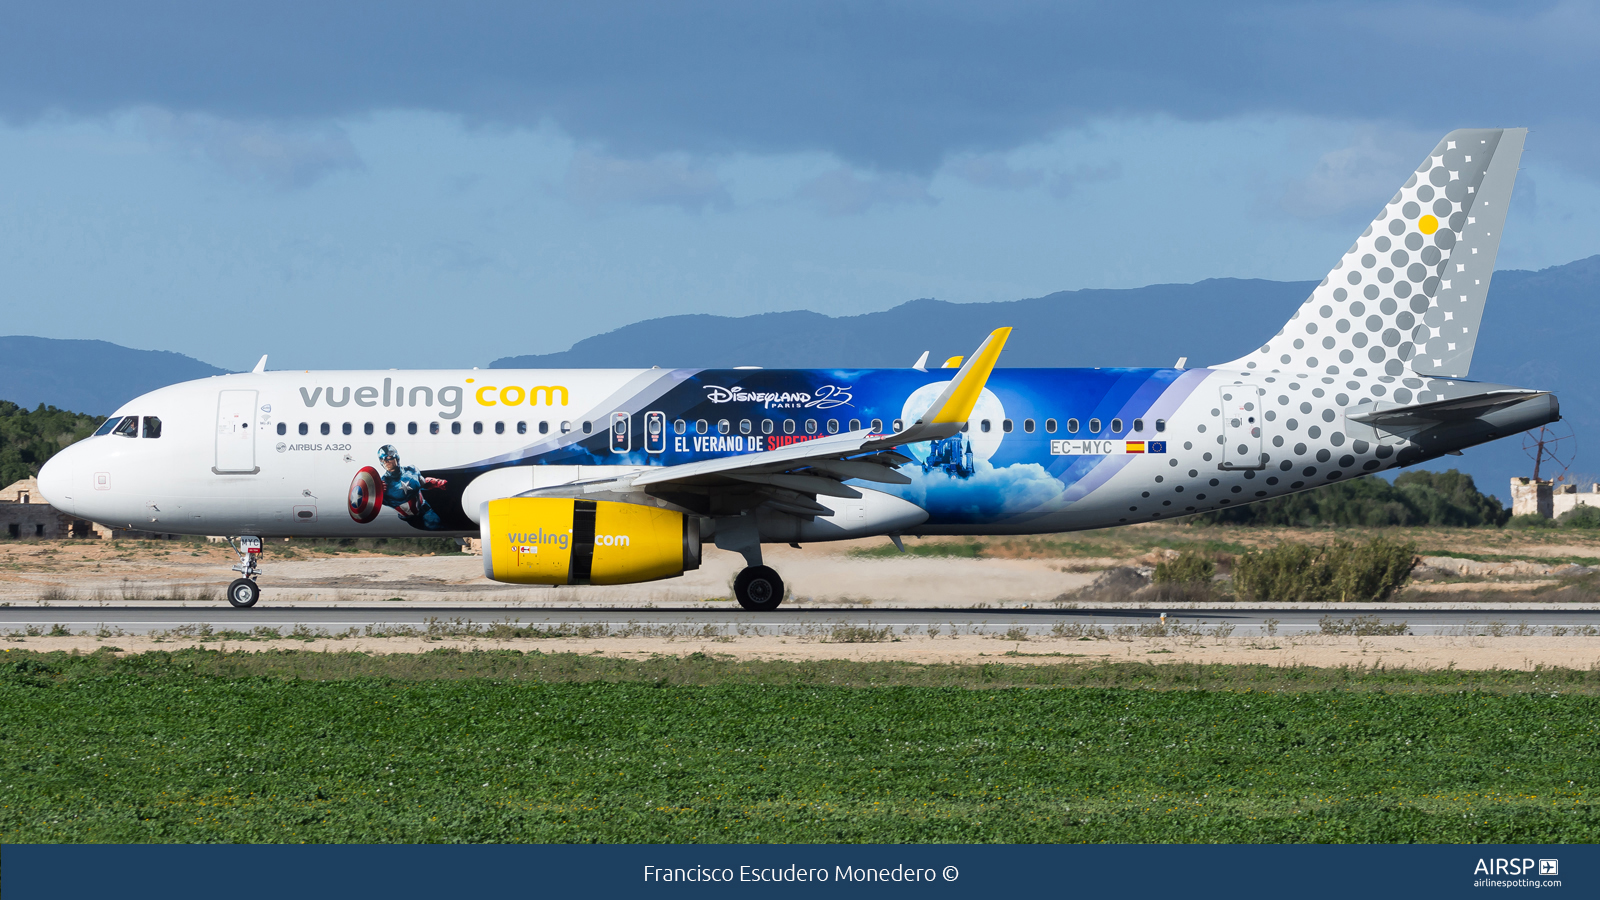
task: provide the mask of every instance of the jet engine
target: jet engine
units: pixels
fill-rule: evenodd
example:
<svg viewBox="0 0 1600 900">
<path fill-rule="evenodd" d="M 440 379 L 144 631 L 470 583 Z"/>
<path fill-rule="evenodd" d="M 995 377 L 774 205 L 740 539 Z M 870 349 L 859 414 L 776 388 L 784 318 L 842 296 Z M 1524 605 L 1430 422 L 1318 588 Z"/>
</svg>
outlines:
<svg viewBox="0 0 1600 900">
<path fill-rule="evenodd" d="M 486 501 L 480 516 L 484 574 L 491 580 L 510 583 L 564 585 L 635 583 L 677 576 L 699 567 L 701 548 L 698 519 L 675 511 L 632 503 L 565 498 L 515 497 Z"/>
</svg>

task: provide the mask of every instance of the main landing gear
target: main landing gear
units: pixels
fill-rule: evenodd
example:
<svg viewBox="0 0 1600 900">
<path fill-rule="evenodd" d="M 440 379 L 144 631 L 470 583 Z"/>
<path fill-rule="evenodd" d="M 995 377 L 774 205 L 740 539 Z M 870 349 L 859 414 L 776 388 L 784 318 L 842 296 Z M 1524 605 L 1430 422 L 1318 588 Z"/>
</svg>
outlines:
<svg viewBox="0 0 1600 900">
<path fill-rule="evenodd" d="M 231 539 L 229 543 L 240 556 L 240 562 L 231 569 L 243 575 L 231 583 L 227 590 L 227 599 L 234 608 L 250 608 L 259 600 L 261 590 L 255 579 L 259 576 L 259 560 L 262 553 L 263 544 L 260 536 L 240 536 L 237 545 Z"/>
<path fill-rule="evenodd" d="M 772 569 L 764 565 L 754 565 L 741 570 L 734 582 L 733 587 L 736 599 L 744 609 L 754 611 L 770 611 L 778 608 L 784 598 L 784 585 L 778 574 Z"/>
<path fill-rule="evenodd" d="M 771 611 L 777 609 L 784 598 L 785 588 L 780 576 L 771 568 L 763 564 L 759 529 L 754 515 L 746 513 L 742 515 L 714 518 L 714 538 L 716 546 L 721 549 L 741 553 L 747 565 L 736 577 L 733 584 L 734 597 L 744 609 L 754 611 Z"/>
</svg>

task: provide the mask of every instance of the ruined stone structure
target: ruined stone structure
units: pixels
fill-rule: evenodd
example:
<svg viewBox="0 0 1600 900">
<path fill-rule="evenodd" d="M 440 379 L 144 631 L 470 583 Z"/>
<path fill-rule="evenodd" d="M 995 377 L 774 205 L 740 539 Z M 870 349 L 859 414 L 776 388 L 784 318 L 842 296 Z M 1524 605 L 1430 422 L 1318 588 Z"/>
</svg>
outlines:
<svg viewBox="0 0 1600 900">
<path fill-rule="evenodd" d="M 1555 518 L 1580 506 L 1590 506 L 1600 508 L 1600 484 L 1590 484 L 1588 490 L 1580 491 L 1575 484 L 1556 485 L 1549 481 L 1537 481 L 1528 477 L 1511 478 L 1512 509 L 1513 515 L 1535 514 L 1547 518 Z"/>
<path fill-rule="evenodd" d="M 64 513 L 48 504 L 39 494 L 36 479 L 28 478 L 16 482 L 0 490 L 0 540 L 29 539 L 161 539 L 175 536 L 108 527 Z"/>
</svg>

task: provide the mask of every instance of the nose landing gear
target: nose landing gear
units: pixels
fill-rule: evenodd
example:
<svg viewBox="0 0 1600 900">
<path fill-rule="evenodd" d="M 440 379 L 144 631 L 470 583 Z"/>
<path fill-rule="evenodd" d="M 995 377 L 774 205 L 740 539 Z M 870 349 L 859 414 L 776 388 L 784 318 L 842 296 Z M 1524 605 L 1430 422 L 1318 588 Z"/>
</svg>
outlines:
<svg viewBox="0 0 1600 900">
<path fill-rule="evenodd" d="M 250 608 L 258 601 L 261 591 L 255 579 L 259 576 L 259 560 L 262 553 L 262 541 L 259 536 L 240 536 L 237 545 L 231 539 L 229 543 L 240 556 L 240 562 L 231 569 L 243 575 L 231 583 L 227 590 L 227 599 L 234 608 Z"/>
</svg>

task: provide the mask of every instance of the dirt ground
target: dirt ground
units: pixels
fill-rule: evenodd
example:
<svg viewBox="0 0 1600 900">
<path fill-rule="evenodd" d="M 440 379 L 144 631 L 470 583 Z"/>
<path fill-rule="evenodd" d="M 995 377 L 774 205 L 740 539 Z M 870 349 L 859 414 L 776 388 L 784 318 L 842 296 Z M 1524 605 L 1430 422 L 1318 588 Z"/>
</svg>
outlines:
<svg viewBox="0 0 1600 900">
<path fill-rule="evenodd" d="M 1133 662 L 1385 667 L 1414 669 L 1513 670 L 1560 667 L 1588 670 L 1600 665 L 1600 637 L 1484 636 L 1406 636 L 1372 637 L 1306 635 L 1253 638 L 1134 638 L 1127 640 L 1086 640 L 1039 638 L 1017 641 L 982 635 L 937 636 L 915 635 L 890 640 L 846 643 L 777 636 L 734 636 L 714 638 L 612 637 L 491 640 L 483 638 L 358 638 L 298 640 L 226 641 L 119 636 L 103 639 L 86 636 L 10 638 L 6 649 L 91 652 L 110 645 L 125 653 L 195 647 L 252 651 L 293 650 L 311 652 L 417 653 L 446 648 L 469 650 L 513 649 L 528 652 L 595 654 L 624 658 L 644 658 L 658 654 L 680 656 L 700 652 L 739 659 L 897 661 L 925 664 L 978 663 L 1039 664 L 1109 661 Z"/>
<path fill-rule="evenodd" d="M 1206 527 L 1153 523 L 1101 531 L 1027 537 L 907 538 L 909 555 L 896 554 L 885 538 L 791 547 L 777 545 L 765 547 L 766 561 L 784 575 L 794 605 L 999 608 L 1042 605 L 1089 584 L 1105 568 L 1121 565 L 1148 567 L 1181 548 L 1227 553 L 1290 540 L 1312 542 L 1367 537 L 1364 530 Z M 656 607 L 728 601 L 732 577 L 743 564 L 739 556 L 707 546 L 702 567 L 679 578 L 617 587 L 554 588 L 501 585 L 483 579 L 479 557 L 456 554 L 422 556 L 298 542 L 270 541 L 263 562 L 264 603 L 383 602 L 395 598 L 419 602 L 491 602 L 497 605 Z M 0 604 L 75 603 L 219 602 L 235 559 L 227 545 L 185 541 L 0 541 Z M 1383 529 L 1386 538 L 1415 541 L 1435 578 L 1414 583 L 1414 596 L 1457 595 L 1468 589 L 1500 602 L 1520 600 L 1518 595 L 1557 583 L 1561 566 L 1600 565 L 1600 536 L 1573 530 Z"/>
</svg>

